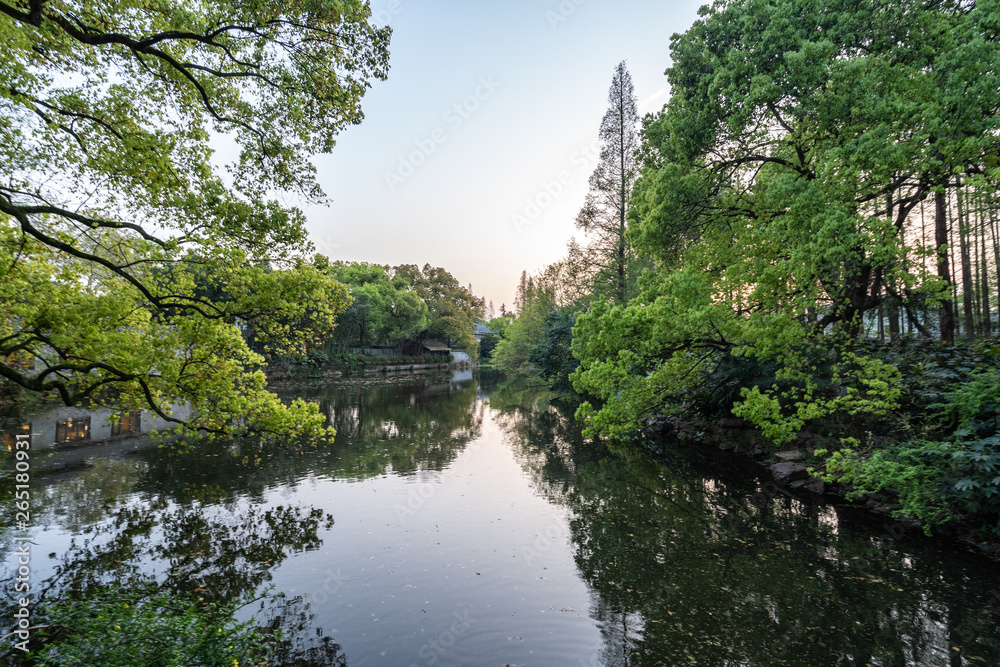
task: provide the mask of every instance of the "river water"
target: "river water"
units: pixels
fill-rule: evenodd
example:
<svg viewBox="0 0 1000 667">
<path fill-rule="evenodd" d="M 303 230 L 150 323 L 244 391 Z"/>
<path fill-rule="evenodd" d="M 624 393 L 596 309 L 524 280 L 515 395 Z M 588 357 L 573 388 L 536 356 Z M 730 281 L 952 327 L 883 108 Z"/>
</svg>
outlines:
<svg viewBox="0 0 1000 667">
<path fill-rule="evenodd" d="M 915 666 L 1000 665 L 1000 577 L 994 562 L 844 506 L 799 501 L 778 493 L 748 464 L 721 463 L 697 452 L 675 453 L 657 461 L 616 456 L 599 444 L 582 442 L 573 420 L 538 388 L 517 387 L 485 372 L 382 384 L 348 383 L 294 392 L 318 403 L 339 431 L 334 444 L 302 451 L 292 446 L 262 450 L 252 444 L 199 446 L 187 453 L 152 447 L 95 456 L 84 465 L 34 479 L 35 578 L 75 572 L 79 581 L 131 581 L 150 576 L 221 599 L 250 596 L 264 590 L 285 595 L 242 610 L 284 630 L 295 640 L 287 664 L 404 665 L 508 665 Z M 2 546 L 13 553 L 9 533 Z"/>
</svg>

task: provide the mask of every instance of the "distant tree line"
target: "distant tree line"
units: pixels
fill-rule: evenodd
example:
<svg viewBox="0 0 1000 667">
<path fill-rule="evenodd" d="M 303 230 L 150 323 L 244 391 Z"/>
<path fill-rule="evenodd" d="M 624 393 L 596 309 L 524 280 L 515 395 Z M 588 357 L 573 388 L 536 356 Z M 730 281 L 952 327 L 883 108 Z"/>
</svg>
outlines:
<svg viewBox="0 0 1000 667">
<path fill-rule="evenodd" d="M 421 355 L 425 341 L 436 340 L 451 347 L 465 351 L 475 358 L 479 352 L 474 327 L 484 316 L 484 301 L 462 285 L 445 269 L 425 264 L 422 269 L 414 265 L 391 266 L 358 262 L 331 261 L 323 255 L 316 255 L 312 265 L 330 278 L 345 286 L 351 301 L 333 327 L 300 353 L 343 354 L 353 348 L 392 347 L 398 355 Z"/>
</svg>

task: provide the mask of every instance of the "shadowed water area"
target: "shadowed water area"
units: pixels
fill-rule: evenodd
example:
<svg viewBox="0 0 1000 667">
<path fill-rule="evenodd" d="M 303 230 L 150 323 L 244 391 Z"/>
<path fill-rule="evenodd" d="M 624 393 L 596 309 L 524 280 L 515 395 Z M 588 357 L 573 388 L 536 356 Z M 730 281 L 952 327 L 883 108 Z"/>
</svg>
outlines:
<svg viewBox="0 0 1000 667">
<path fill-rule="evenodd" d="M 50 596 L 61 589 L 148 578 L 217 599 L 251 596 L 269 587 L 285 596 L 249 606 L 243 612 L 288 632 L 292 640 L 282 664 L 321 665 L 806 665 L 1000 665 L 1000 579 L 995 562 L 900 530 L 850 507 L 798 501 L 775 492 L 748 462 L 741 469 L 697 452 L 674 453 L 660 460 L 614 455 L 599 443 L 584 443 L 569 411 L 551 403 L 542 389 L 505 382 L 484 371 L 385 384 L 349 383 L 294 392 L 319 404 L 338 431 L 335 443 L 317 448 L 280 447 L 262 450 L 251 443 L 198 445 L 188 452 L 152 447 L 87 460 L 86 466 L 34 478 L 35 581 L 50 578 Z M 3 535 L 4 547 L 11 553 L 11 534 Z"/>
</svg>

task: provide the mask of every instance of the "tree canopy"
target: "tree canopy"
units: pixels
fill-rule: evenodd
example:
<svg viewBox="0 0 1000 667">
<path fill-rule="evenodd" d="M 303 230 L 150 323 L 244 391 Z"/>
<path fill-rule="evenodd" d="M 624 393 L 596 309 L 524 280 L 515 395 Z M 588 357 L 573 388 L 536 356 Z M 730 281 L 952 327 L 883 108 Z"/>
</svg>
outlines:
<svg viewBox="0 0 1000 667">
<path fill-rule="evenodd" d="M 456 347 L 467 352 L 474 358 L 479 351 L 474 332 L 476 323 L 483 319 L 485 308 L 484 299 L 475 296 L 469 288 L 464 287 L 445 269 L 425 264 L 422 269 L 414 265 L 401 265 L 394 268 L 395 276 L 405 281 L 427 306 L 430 315 L 425 328 L 417 332 L 416 339 L 419 343 L 431 338 L 454 342 Z"/>
<path fill-rule="evenodd" d="M 338 326 L 328 343 L 341 349 L 352 346 L 359 347 L 401 343 L 425 330 L 429 323 L 429 309 L 405 278 L 393 275 L 393 270 L 386 266 L 363 263 L 334 262 L 330 268 L 331 275 L 349 288 L 353 302 L 350 307 L 338 320 Z"/>
<path fill-rule="evenodd" d="M 909 323 L 927 336 L 953 337 L 947 225 L 964 214 L 956 176 L 991 190 L 997 176 L 998 87 L 997 6 L 996 2 L 837 2 L 818 5 L 804 0 L 739 0 L 706 6 L 690 31 L 672 38 L 673 65 L 667 70 L 672 97 L 663 112 L 645 121 L 642 174 L 635 187 L 628 234 L 636 249 L 657 263 L 640 296 L 625 306 L 600 305 L 579 319 L 573 349 L 583 362 L 575 386 L 599 399 L 602 407 L 584 406 L 581 411 L 595 433 L 623 434 L 641 427 L 650 415 L 664 409 L 682 410 L 696 396 L 731 383 L 737 388 L 733 411 L 758 425 L 776 442 L 788 441 L 805 423 L 834 413 L 879 415 L 898 403 L 900 380 L 897 370 L 855 348 L 867 318 L 903 307 Z M 922 241 L 922 206 L 927 201 L 944 233 Z M 926 306 L 941 306 L 939 319 L 929 318 Z"/>
<path fill-rule="evenodd" d="M 311 203 L 324 199 L 309 157 L 333 149 L 337 133 L 363 119 L 359 101 L 372 80 L 387 76 L 389 29 L 372 27 L 367 2 L 212 3 L 130 2 L 68 4 L 43 0 L 0 2 L 0 300 L 0 355 L 21 363 L 0 365 L 0 378 L 29 390 L 57 392 L 66 403 L 88 400 L 127 410 L 142 407 L 167 416 L 171 404 L 190 402 L 197 416 L 186 426 L 220 434 L 252 429 L 282 433 L 317 432 L 323 425 L 314 408 L 300 402 L 286 407 L 265 390 L 260 357 L 249 350 L 236 325 L 249 328 L 272 349 L 298 350 L 331 330 L 350 299 L 342 285 L 303 259 L 310 253 L 302 212 L 275 199 L 280 191 Z M 229 136 L 240 151 L 230 163 L 213 154 L 212 137 Z"/>
</svg>

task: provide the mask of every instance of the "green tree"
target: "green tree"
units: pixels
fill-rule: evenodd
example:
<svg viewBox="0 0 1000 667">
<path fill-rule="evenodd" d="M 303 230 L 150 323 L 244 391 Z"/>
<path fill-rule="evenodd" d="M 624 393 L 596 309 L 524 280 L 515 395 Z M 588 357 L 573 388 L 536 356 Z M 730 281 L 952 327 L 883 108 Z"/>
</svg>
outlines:
<svg viewBox="0 0 1000 667">
<path fill-rule="evenodd" d="M 908 232 L 916 205 L 934 197 L 937 223 L 944 221 L 943 201 L 957 171 L 986 183 L 994 180 L 998 102 L 992 91 L 999 81 L 996 3 L 841 3 L 817 5 L 797 0 L 746 0 L 712 4 L 689 31 L 672 39 L 671 98 L 663 114 L 646 122 L 643 173 L 635 188 L 628 236 L 638 250 L 656 260 L 660 272 L 628 306 L 600 307 L 580 318 L 573 347 L 583 362 L 576 385 L 607 402 L 581 409 L 595 431 L 627 433 L 641 427 L 644 418 L 667 405 L 678 410 L 733 360 L 762 373 L 742 379 L 735 412 L 757 423 L 776 441 L 788 440 L 804 423 L 836 413 L 878 416 L 897 403 L 900 377 L 891 367 L 854 349 L 866 315 L 888 305 L 928 301 L 942 304 L 941 336 L 950 341 L 946 247 L 915 247 Z M 932 332 L 909 313 L 925 335 Z"/>
<path fill-rule="evenodd" d="M 329 271 L 339 281 L 347 285 L 353 300 L 351 305 L 338 321 L 338 327 L 330 341 L 339 351 L 348 346 L 389 345 L 399 345 L 426 328 L 429 322 L 429 309 L 403 276 L 395 276 L 389 267 L 363 263 L 349 263 L 335 262 Z"/>
<path fill-rule="evenodd" d="M 532 276 L 522 271 L 514 302 L 520 310 L 515 317 L 510 314 L 490 321 L 490 327 L 502 337 L 494 353 L 496 367 L 509 374 L 520 375 L 538 374 L 553 383 L 553 388 L 560 391 L 571 391 L 567 377 L 578 365 L 570 351 L 571 333 L 575 312 L 586 309 L 593 300 L 595 269 L 591 263 L 587 251 L 573 239 L 568 243 L 566 256 Z"/>
<path fill-rule="evenodd" d="M 543 338 L 528 355 L 528 361 L 537 368 L 539 375 L 549 381 L 552 389 L 559 392 L 566 393 L 573 391 L 569 378 L 579 365 L 579 361 L 572 356 L 572 328 L 575 323 L 575 316 L 570 309 L 563 308 L 551 311 L 544 318 L 545 329 Z"/>
<path fill-rule="evenodd" d="M 482 335 L 479 341 L 479 358 L 481 362 L 492 362 L 493 353 L 500 340 L 500 336 L 498 334 L 490 332 Z"/>
<path fill-rule="evenodd" d="M 506 313 L 503 315 L 491 319 L 486 323 L 488 327 L 492 331 L 497 335 L 502 337 L 515 319 L 515 315 L 512 313 Z"/>
<path fill-rule="evenodd" d="M 599 293 L 607 294 L 621 304 L 625 303 L 630 295 L 632 253 L 626 234 L 626 217 L 634 183 L 639 174 L 638 152 L 640 143 L 637 103 L 631 77 L 623 61 L 616 66 L 608 98 L 608 109 L 601 123 L 599 135 L 601 143 L 600 160 L 589 180 L 590 191 L 576 221 L 577 226 L 593 239 L 586 248 L 597 268 L 596 279 Z"/>
<path fill-rule="evenodd" d="M 537 373 L 538 369 L 531 357 L 533 351 L 545 341 L 546 329 L 546 318 L 555 306 L 551 291 L 535 286 L 532 278 L 525 278 L 522 285 L 523 289 L 518 289 L 518 301 L 522 304 L 516 318 L 504 331 L 501 339 L 493 352 L 493 366 L 502 372 L 512 375 L 529 375 Z"/>
<path fill-rule="evenodd" d="M 429 309 L 428 325 L 414 336 L 415 342 L 421 344 L 428 339 L 438 339 L 444 341 L 452 341 L 455 346 L 476 358 L 478 351 L 478 346 L 474 333 L 476 323 L 482 320 L 485 306 L 483 299 L 474 295 L 468 288 L 464 287 L 445 269 L 425 264 L 421 270 L 415 265 L 401 265 L 394 268 L 395 276 L 404 280 Z"/>
<path fill-rule="evenodd" d="M 237 322 L 265 338 L 270 349 L 299 352 L 329 330 L 349 300 L 343 287 L 303 259 L 310 251 L 302 213 L 270 198 L 274 192 L 288 192 L 310 202 L 324 198 L 309 157 L 333 149 L 337 133 L 362 119 L 360 101 L 371 80 L 387 76 L 389 30 L 371 26 L 366 2 L 212 3 L 180 5 L 133 2 L 68 4 L 41 0 L 0 3 L 0 304 L 0 355 L 32 359 L 33 372 L 0 364 L 0 377 L 29 391 L 56 392 L 65 403 L 110 401 L 121 409 L 144 407 L 167 417 L 170 403 L 190 402 L 198 415 L 187 426 L 225 435 L 250 428 L 287 433 L 318 432 L 323 420 L 301 401 L 286 407 L 264 388 L 260 357 L 249 350 L 236 327 Z M 224 179 L 213 162 L 211 134 L 229 135 L 240 150 Z M 221 300 L 207 297 L 205 287 L 228 296 Z"/>
<path fill-rule="evenodd" d="M 973 174 L 995 183 L 997 104 L 990 87 L 996 83 L 996 8 L 992 2 L 893 3 L 837 4 L 822 9 L 795 2 L 772 3 L 749 1 L 714 5 L 689 32 L 674 38 L 671 109 L 650 124 L 648 162 L 660 175 L 646 179 L 637 209 L 645 224 L 632 240 L 663 253 L 700 239 L 714 220 L 721 232 L 742 218 L 769 234 L 751 240 L 776 242 L 760 249 L 793 281 L 791 293 L 799 302 L 814 301 L 823 324 L 837 323 L 857 333 L 863 315 L 890 301 L 907 306 L 924 293 L 934 294 L 941 305 L 940 337 L 950 342 L 954 335 L 954 309 L 946 292 L 952 271 L 948 258 L 949 194 L 956 184 L 954 174 Z M 931 248 L 907 248 L 914 206 L 932 198 L 936 240 Z M 925 275 L 936 268 L 939 281 Z M 939 259 L 932 268 L 929 254 Z"/>
</svg>

